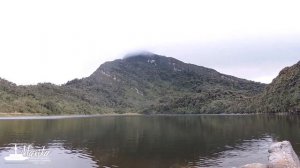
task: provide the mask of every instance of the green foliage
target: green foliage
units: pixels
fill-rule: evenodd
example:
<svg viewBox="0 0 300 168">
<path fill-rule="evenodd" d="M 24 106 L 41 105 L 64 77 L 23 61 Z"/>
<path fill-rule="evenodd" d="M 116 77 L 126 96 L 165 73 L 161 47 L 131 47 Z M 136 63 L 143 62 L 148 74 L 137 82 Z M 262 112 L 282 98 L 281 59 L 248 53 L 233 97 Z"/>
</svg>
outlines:
<svg viewBox="0 0 300 168">
<path fill-rule="evenodd" d="M 220 73 L 212 69 L 185 63 L 175 59 L 152 54 L 140 55 L 105 63 L 98 68 L 92 75 L 86 78 L 72 80 L 61 86 L 45 83 L 29 86 L 18 86 L 0 78 L 0 112 L 13 112 L 36 113 L 48 115 L 55 114 L 85 114 L 108 113 L 126 113 L 130 112 L 141 113 L 180 113 L 184 114 L 199 113 L 242 113 L 265 112 L 292 112 L 299 111 L 300 90 L 299 86 L 299 63 L 291 68 L 286 69 L 265 89 L 266 85 L 238 78 Z"/>
</svg>

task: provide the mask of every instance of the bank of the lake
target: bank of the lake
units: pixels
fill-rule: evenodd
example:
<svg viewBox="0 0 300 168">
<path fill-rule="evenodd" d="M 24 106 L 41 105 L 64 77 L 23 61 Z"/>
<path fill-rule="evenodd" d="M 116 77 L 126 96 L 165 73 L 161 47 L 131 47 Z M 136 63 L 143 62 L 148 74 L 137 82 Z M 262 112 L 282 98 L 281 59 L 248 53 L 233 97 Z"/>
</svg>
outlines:
<svg viewBox="0 0 300 168">
<path fill-rule="evenodd" d="M 13 120 L 16 119 L 56 119 L 73 118 L 82 118 L 97 117 L 114 116 L 137 116 L 142 115 L 144 114 L 134 113 L 129 113 L 119 114 L 115 113 L 103 114 L 90 114 L 84 115 L 76 114 L 64 115 L 66 114 L 58 115 L 47 115 L 32 113 L 0 113 L 0 120 L 9 119 Z"/>
</svg>

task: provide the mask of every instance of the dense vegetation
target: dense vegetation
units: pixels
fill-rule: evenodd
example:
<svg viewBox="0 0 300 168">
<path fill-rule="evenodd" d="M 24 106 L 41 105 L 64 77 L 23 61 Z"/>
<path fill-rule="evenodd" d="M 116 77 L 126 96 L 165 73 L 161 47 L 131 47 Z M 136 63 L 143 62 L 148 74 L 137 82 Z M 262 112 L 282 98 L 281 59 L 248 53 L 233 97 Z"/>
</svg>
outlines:
<svg viewBox="0 0 300 168">
<path fill-rule="evenodd" d="M 267 86 L 267 87 L 261 95 L 256 99 L 254 101 L 256 112 L 270 112 L 274 113 L 281 112 L 300 112 L 300 62 L 298 62 L 298 63 L 290 67 L 286 67 L 279 73 L 278 77 L 273 80 L 271 84 Z"/>
<path fill-rule="evenodd" d="M 145 113 L 227 113 L 237 112 L 241 113 L 246 112 L 278 112 L 299 111 L 299 63 L 292 67 L 283 70 L 270 86 L 223 74 L 211 69 L 182 62 L 173 58 L 161 56 L 149 53 L 136 54 L 125 58 L 102 64 L 91 76 L 81 79 L 77 79 L 70 81 L 63 85 L 59 86 L 48 83 L 29 86 L 19 86 L 0 78 L 0 112 L 13 112 L 30 113 L 53 114 L 81 114 L 104 113 L 124 113 L 128 112 Z"/>
</svg>

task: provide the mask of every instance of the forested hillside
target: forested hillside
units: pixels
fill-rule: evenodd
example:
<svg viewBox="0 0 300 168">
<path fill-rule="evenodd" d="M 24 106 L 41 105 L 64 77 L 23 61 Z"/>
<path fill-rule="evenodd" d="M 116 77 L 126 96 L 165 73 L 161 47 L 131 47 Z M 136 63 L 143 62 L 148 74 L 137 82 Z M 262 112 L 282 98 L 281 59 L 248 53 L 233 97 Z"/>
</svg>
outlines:
<svg viewBox="0 0 300 168">
<path fill-rule="evenodd" d="M 299 112 L 300 88 L 299 81 L 300 67 L 299 62 L 293 66 L 286 68 L 280 72 L 279 76 L 269 85 L 259 83 L 223 74 L 209 68 L 185 63 L 173 58 L 158 55 L 150 53 L 138 53 L 140 54 L 130 55 L 124 58 L 102 64 L 95 72 L 88 77 L 80 79 L 75 79 L 60 86 L 48 83 L 28 86 L 20 86 L 0 78 L 0 112 L 13 113 L 13 112 L 28 113 L 36 113 L 49 115 L 54 114 L 84 114 L 107 113 L 126 113 L 130 112 L 151 114 L 164 113 L 233 113 L 266 112 Z"/>
</svg>

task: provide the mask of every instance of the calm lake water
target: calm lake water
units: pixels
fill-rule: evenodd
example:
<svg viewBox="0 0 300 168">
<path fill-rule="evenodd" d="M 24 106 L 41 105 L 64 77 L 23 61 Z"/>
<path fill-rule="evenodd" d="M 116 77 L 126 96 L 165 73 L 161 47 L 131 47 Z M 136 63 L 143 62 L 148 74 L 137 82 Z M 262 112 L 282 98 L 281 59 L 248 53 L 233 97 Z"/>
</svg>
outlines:
<svg viewBox="0 0 300 168">
<path fill-rule="evenodd" d="M 121 168 L 143 168 L 218 167 L 237 167 L 249 163 L 256 162 L 267 163 L 268 149 L 271 143 L 275 141 L 286 140 L 290 140 L 298 156 L 300 152 L 300 116 L 276 116 L 254 115 L 197 115 L 195 116 L 108 116 L 85 118 L 39 119 L 18 119 L 0 120 L 0 167 L 29 167 L 82 168 L 86 167 Z M 33 148 L 39 149 L 43 147 L 50 152 L 47 161 L 38 161 L 14 163 L 9 162 L 4 159 L 7 156 L 14 153 L 14 146 L 16 143 L 20 154 L 24 145 L 32 145 Z"/>
</svg>

